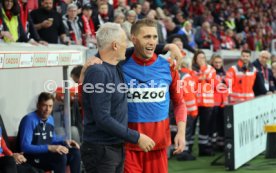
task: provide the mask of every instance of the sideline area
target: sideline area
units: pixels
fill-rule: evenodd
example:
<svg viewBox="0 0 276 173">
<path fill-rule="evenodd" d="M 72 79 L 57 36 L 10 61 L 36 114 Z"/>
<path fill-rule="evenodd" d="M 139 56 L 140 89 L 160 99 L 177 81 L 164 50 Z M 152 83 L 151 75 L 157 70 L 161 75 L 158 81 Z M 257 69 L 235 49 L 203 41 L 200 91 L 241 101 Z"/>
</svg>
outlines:
<svg viewBox="0 0 276 173">
<path fill-rule="evenodd" d="M 227 171 L 225 170 L 223 165 L 219 166 L 211 166 L 211 164 L 210 164 L 220 153 L 212 157 L 197 157 L 197 160 L 193 161 L 178 161 L 174 158 L 170 159 L 169 162 L 169 173 L 218 173 L 233 172 L 231 171 Z M 264 154 L 260 154 L 260 155 L 249 162 L 244 166 L 243 166 L 234 172 L 237 173 L 275 173 L 276 171 L 276 159 L 265 159 L 265 158 Z M 219 162 L 221 163 L 224 162 L 220 160 Z"/>
</svg>

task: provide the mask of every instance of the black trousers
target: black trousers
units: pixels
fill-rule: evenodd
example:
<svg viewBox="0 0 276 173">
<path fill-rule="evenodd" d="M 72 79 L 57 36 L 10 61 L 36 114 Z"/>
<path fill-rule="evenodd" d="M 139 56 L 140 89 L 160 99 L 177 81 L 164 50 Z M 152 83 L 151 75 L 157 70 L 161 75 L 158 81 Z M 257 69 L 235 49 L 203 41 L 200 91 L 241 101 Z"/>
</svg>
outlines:
<svg viewBox="0 0 276 173">
<path fill-rule="evenodd" d="M 216 138 L 214 141 L 217 145 L 222 146 L 224 145 L 224 108 L 222 107 L 217 106 L 215 107 L 214 107 L 211 118 L 212 127 L 210 135 L 214 137 L 214 133 Z"/>
<path fill-rule="evenodd" d="M 80 166 L 81 158 L 79 149 L 71 148 L 70 147 L 69 152 L 67 155 L 61 155 L 57 153 L 49 153 L 51 152 L 40 154 L 26 154 L 25 156 L 27 159 L 27 163 L 37 168 L 44 169 L 42 170 L 48 171 L 52 170 L 56 173 L 65 173 L 66 171 L 66 166 L 69 165 L 70 167 L 70 172 L 73 173 L 80 173 Z"/>
<path fill-rule="evenodd" d="M 0 157 L 0 172 L 3 173 L 17 173 L 17 168 L 15 160 L 12 156 L 3 156 L 5 157 Z"/>
<path fill-rule="evenodd" d="M 199 147 L 199 152 L 204 152 L 207 150 L 208 150 L 212 149 L 211 145 L 210 134 L 212 128 L 212 124 L 211 119 L 213 107 L 198 107 L 198 117 L 200 122 L 199 125 L 199 141 L 198 139 Z"/>
<path fill-rule="evenodd" d="M 86 172 L 87 173 L 123 173 L 124 167 L 124 165 L 125 153 L 123 144 L 105 145 L 89 144 L 85 142 L 84 142 L 81 147 L 81 155 L 82 159 Z"/>
</svg>

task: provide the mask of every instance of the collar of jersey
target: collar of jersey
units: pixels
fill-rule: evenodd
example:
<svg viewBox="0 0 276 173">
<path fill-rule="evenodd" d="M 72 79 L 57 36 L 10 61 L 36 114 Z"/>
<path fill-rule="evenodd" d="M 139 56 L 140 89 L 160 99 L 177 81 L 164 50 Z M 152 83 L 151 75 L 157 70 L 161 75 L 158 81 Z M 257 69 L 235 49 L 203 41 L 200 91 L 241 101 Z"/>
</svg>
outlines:
<svg viewBox="0 0 276 173">
<path fill-rule="evenodd" d="M 134 53 L 133 53 L 132 57 L 135 62 L 140 65 L 147 66 L 148 66 L 154 63 L 157 59 L 157 55 L 154 53 L 152 57 L 149 59 L 145 59 L 137 57 Z"/>
</svg>

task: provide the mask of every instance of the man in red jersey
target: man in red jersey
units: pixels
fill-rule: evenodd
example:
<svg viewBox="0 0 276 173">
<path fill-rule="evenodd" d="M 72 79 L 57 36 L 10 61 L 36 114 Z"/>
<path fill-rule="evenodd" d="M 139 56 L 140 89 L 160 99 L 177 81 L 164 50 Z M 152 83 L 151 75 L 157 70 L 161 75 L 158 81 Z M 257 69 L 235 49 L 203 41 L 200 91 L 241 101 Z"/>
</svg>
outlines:
<svg viewBox="0 0 276 173">
<path fill-rule="evenodd" d="M 184 150 L 185 144 L 186 108 L 183 97 L 182 90 L 178 90 L 177 82 L 179 79 L 179 73 L 171 67 L 167 61 L 154 53 L 158 40 L 156 25 L 156 21 L 148 19 L 142 19 L 133 24 L 131 29 L 132 41 L 134 45 L 134 52 L 132 56 L 127 58 L 127 60 L 122 64 L 122 68 L 126 85 L 127 83 L 129 89 L 128 94 L 128 114 L 129 128 L 144 133 L 154 140 L 156 144 L 154 148 L 148 152 L 143 152 L 137 145 L 128 143 L 126 145 L 125 173 L 141 173 L 145 172 L 156 173 L 168 173 L 167 148 L 171 142 L 168 113 L 170 99 L 172 100 L 174 108 L 174 112 L 178 130 L 174 140 L 175 144 L 175 149 L 174 154 L 180 153 Z"/>
</svg>

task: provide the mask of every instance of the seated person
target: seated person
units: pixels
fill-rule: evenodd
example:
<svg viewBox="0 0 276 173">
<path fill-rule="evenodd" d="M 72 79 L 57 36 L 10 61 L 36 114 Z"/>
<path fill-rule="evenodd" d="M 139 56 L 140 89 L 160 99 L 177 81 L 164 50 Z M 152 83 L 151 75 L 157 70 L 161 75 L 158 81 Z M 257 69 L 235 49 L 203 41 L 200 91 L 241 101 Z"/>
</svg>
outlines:
<svg viewBox="0 0 276 173">
<path fill-rule="evenodd" d="M 36 169 L 35 169 L 31 166 L 27 164 L 26 163 L 27 160 L 26 159 L 23 155 L 22 153 L 14 153 L 10 150 L 6 144 L 4 137 L 2 135 L 2 129 L 0 126 L 0 172 L 3 173 L 38 173 L 41 171 Z"/>
<path fill-rule="evenodd" d="M 37 110 L 28 114 L 24 116 L 20 123 L 19 130 L 19 138 L 20 148 L 23 153 L 27 159 L 27 163 L 28 163 L 37 168 L 45 170 L 52 170 L 56 173 L 65 173 L 67 163 L 70 167 L 70 173 L 80 173 L 80 157 L 79 144 L 72 140 L 65 140 L 55 134 L 54 127 L 54 120 L 51 114 L 53 108 L 54 98 L 50 93 L 42 92 L 38 98 L 37 106 Z"/>
<path fill-rule="evenodd" d="M 79 66 L 75 66 L 72 70 L 70 74 L 71 77 L 75 83 L 79 83 L 79 82 L 81 71 L 83 67 L 82 65 L 77 65 Z"/>
</svg>

